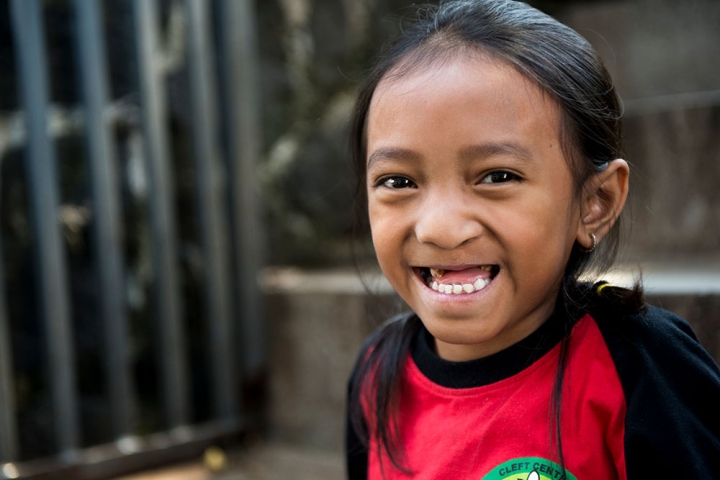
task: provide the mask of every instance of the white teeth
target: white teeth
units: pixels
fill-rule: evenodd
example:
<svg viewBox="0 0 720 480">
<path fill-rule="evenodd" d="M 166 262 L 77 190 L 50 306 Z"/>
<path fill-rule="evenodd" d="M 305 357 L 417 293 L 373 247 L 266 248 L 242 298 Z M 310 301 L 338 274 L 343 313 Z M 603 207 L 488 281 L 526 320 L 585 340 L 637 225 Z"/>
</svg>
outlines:
<svg viewBox="0 0 720 480">
<path fill-rule="evenodd" d="M 469 294 L 483 289 L 491 282 L 491 278 L 485 279 L 479 278 L 472 284 L 444 284 L 434 281 L 429 285 L 432 289 L 441 293 L 457 295 L 465 293 Z"/>
<path fill-rule="evenodd" d="M 427 286 L 432 289 L 441 293 L 446 294 L 458 295 L 463 294 L 469 294 L 484 289 L 493 280 L 490 278 L 477 278 L 474 283 L 458 284 L 449 284 L 439 283 L 439 281 L 427 279 L 428 281 Z M 446 270 L 429 268 L 429 270 L 433 279 L 439 278 L 443 276 Z M 493 270 L 493 266 L 489 265 L 482 265 L 478 267 L 485 271 L 491 272 Z"/>
</svg>

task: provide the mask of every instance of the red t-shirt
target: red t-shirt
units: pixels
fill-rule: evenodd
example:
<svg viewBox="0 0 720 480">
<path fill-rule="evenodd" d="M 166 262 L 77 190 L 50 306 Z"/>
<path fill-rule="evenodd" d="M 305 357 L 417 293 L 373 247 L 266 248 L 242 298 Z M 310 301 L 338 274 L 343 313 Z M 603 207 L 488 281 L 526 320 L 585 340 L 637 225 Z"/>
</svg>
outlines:
<svg viewBox="0 0 720 480">
<path fill-rule="evenodd" d="M 572 327 L 567 346 L 560 419 L 563 456 L 567 479 L 590 480 L 668 478 L 720 478 L 720 371 L 683 320 L 663 310 L 651 308 L 650 313 L 620 320 L 584 313 Z M 421 326 L 405 363 L 396 418 L 409 475 L 395 468 L 371 438 L 370 449 L 360 448 L 352 427 L 348 432 L 348 473 L 350 479 L 390 479 L 559 480 L 562 476 L 554 429 L 552 392 L 556 382 L 564 321 L 553 317 L 529 337 L 500 353 L 470 362 L 446 362 L 433 353 L 429 333 Z"/>
<path fill-rule="evenodd" d="M 397 470 L 387 461 L 383 467 L 386 480 L 411 478 L 434 480 L 525 478 L 535 469 L 541 479 L 559 479 L 561 472 L 554 442 L 551 437 L 552 425 L 550 414 L 551 396 L 557 369 L 560 346 L 558 345 L 520 373 L 492 384 L 470 388 L 448 388 L 432 382 L 419 370 L 412 357 L 408 357 L 399 410 L 399 423 L 402 442 L 409 467 L 418 474 L 410 478 Z M 623 445 L 625 404 L 621 384 L 606 346 L 594 320 L 587 314 L 574 328 L 569 346 L 562 405 L 562 438 L 566 470 L 576 478 L 599 480 L 626 479 Z M 369 459 L 369 479 L 382 478 L 377 450 L 373 447 Z"/>
</svg>

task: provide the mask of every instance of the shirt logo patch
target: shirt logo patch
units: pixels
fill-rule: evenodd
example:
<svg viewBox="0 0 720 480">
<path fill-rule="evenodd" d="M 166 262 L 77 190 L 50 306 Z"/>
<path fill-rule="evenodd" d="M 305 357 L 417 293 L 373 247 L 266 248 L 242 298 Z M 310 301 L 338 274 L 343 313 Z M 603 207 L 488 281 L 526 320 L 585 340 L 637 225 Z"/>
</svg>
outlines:
<svg viewBox="0 0 720 480">
<path fill-rule="evenodd" d="M 564 477 L 562 467 L 556 463 L 546 459 L 538 457 L 525 457 L 521 458 L 517 458 L 504 462 L 485 475 L 482 480 L 577 480 L 576 477 L 566 470 L 564 472 Z"/>
</svg>

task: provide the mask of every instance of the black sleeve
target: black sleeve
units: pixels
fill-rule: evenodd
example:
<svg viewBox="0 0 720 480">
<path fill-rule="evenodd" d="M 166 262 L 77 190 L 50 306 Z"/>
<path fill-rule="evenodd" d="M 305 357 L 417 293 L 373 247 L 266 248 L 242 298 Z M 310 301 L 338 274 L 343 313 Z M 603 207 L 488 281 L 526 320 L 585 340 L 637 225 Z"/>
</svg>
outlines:
<svg viewBox="0 0 720 480">
<path fill-rule="evenodd" d="M 622 320 L 596 317 L 616 366 L 624 391 L 627 408 L 625 428 L 625 454 L 628 480 L 637 480 L 651 478 L 674 478 L 701 479 L 720 478 L 720 369 L 710 355 L 703 349 L 689 325 L 674 314 L 651 306 L 647 314 L 631 316 Z"/>
<path fill-rule="evenodd" d="M 346 405 L 346 423 L 345 442 L 346 462 L 347 476 L 348 480 L 366 480 L 368 467 L 368 452 L 367 448 L 362 442 L 355 429 L 351 420 L 350 405 L 350 393 L 355 373 L 354 371 L 348 385 L 348 393 Z"/>
</svg>

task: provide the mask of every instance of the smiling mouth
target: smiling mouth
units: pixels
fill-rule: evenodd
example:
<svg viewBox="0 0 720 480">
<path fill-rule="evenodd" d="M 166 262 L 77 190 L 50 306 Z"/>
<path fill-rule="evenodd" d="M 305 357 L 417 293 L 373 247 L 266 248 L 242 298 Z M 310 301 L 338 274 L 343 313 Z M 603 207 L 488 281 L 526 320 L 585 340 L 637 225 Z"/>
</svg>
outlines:
<svg viewBox="0 0 720 480">
<path fill-rule="evenodd" d="M 427 287 L 440 293 L 451 295 L 457 295 L 470 294 L 481 290 L 491 283 L 499 271 L 499 265 L 481 265 L 457 270 L 444 270 L 427 267 L 420 267 L 416 269 L 420 277 Z"/>
</svg>

